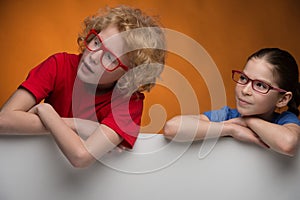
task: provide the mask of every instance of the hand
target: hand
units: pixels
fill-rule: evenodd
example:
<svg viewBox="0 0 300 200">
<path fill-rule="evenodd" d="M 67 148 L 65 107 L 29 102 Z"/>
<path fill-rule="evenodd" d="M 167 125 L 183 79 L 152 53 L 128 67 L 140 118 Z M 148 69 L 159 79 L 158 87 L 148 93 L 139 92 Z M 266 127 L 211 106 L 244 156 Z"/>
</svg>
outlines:
<svg viewBox="0 0 300 200">
<path fill-rule="evenodd" d="M 44 103 L 42 104 L 38 104 L 32 107 L 28 112 L 34 114 L 38 115 L 38 113 L 42 106 L 43 107 L 48 107 L 48 109 L 52 109 L 54 110 L 50 104 Z M 74 131 L 76 132 L 76 128 L 74 122 L 74 118 L 62 118 L 63 120 L 67 125 L 68 126 Z"/>
<path fill-rule="evenodd" d="M 237 117 L 239 118 L 235 118 L 225 121 L 227 122 L 238 125 L 245 127 L 249 127 L 248 126 L 244 117 Z"/>
<path fill-rule="evenodd" d="M 232 128 L 231 136 L 236 139 L 245 142 L 249 142 L 254 143 L 264 148 L 269 148 L 258 136 L 255 132 L 253 132 L 248 126 L 247 128 L 246 122 L 242 119 L 244 118 L 234 118 L 236 119 L 232 119 L 225 122 L 227 124 Z"/>
<path fill-rule="evenodd" d="M 28 113 L 37 114 L 37 107 L 40 105 L 38 104 L 34 106 L 28 111 Z"/>
<path fill-rule="evenodd" d="M 69 127 L 74 131 L 77 132 L 77 130 L 75 126 L 74 120 L 76 119 L 73 118 L 62 118 L 63 120 L 67 125 Z"/>
<path fill-rule="evenodd" d="M 127 148 L 126 147 L 122 145 L 118 145 L 116 148 L 116 151 L 117 149 L 118 153 L 122 153 L 124 150 L 125 152 Z"/>
<path fill-rule="evenodd" d="M 39 111 L 43 110 L 42 111 L 46 110 L 44 111 L 50 111 L 50 113 L 52 109 L 54 112 L 54 109 L 50 104 L 46 103 L 41 103 L 39 104 L 38 104 L 32 107 L 28 112 L 30 113 L 37 114 L 38 116 Z"/>
</svg>

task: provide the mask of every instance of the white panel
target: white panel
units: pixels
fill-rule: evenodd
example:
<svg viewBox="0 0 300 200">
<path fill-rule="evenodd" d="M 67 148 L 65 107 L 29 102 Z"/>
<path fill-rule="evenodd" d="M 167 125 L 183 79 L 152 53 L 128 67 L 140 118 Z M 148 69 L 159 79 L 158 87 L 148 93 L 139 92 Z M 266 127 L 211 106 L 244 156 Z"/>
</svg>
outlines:
<svg viewBox="0 0 300 200">
<path fill-rule="evenodd" d="M 86 169 L 76 169 L 71 166 L 59 150 L 50 136 L 0 136 L 0 200 L 115 200 L 122 199 L 141 200 L 167 199 L 165 200 L 195 199 L 215 200 L 219 199 L 248 200 L 296 200 L 300 199 L 300 165 L 299 154 L 294 158 L 286 157 L 254 145 L 237 142 L 230 138 L 222 138 L 207 156 L 199 160 L 199 152 L 202 142 L 196 142 L 190 145 L 171 143 L 164 139 L 162 135 L 146 134 L 141 134 L 133 150 L 120 152 L 114 151 L 108 154 L 99 162 Z"/>
</svg>

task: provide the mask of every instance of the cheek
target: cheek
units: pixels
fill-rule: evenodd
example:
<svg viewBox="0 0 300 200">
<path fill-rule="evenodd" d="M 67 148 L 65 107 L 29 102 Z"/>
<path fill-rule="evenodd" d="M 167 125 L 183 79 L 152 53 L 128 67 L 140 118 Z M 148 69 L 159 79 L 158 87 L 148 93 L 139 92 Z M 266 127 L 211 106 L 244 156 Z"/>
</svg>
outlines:
<svg viewBox="0 0 300 200">
<path fill-rule="evenodd" d="M 86 56 L 87 56 L 89 52 L 85 49 L 82 53 L 81 60 L 84 60 Z"/>
<path fill-rule="evenodd" d="M 236 85 L 235 88 L 235 95 L 239 94 L 241 90 L 241 88 Z"/>
<path fill-rule="evenodd" d="M 256 104 L 259 109 L 263 111 L 268 111 L 272 109 L 275 109 L 276 105 L 278 99 L 276 95 L 264 96 L 259 96 L 257 95 L 255 99 L 256 100 Z"/>
<path fill-rule="evenodd" d="M 279 99 L 279 96 L 275 94 L 273 95 L 271 95 L 266 98 L 266 101 L 265 99 L 266 104 L 274 105 L 274 107 Z"/>
</svg>

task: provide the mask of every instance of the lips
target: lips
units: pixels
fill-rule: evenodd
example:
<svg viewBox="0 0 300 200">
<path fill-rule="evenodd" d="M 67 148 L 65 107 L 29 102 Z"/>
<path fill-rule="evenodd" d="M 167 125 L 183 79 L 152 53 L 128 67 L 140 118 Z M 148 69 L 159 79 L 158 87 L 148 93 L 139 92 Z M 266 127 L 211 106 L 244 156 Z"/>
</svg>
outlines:
<svg viewBox="0 0 300 200">
<path fill-rule="evenodd" d="M 241 105 L 250 105 L 251 103 L 243 99 L 239 98 L 238 99 L 238 103 Z"/>
</svg>

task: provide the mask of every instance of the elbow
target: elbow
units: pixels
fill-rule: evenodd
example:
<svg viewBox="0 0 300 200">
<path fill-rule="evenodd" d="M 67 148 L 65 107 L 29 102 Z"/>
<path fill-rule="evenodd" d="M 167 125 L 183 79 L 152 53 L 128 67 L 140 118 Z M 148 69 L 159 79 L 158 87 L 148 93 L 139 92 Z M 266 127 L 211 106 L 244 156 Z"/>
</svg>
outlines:
<svg viewBox="0 0 300 200">
<path fill-rule="evenodd" d="M 1 135 L 11 133 L 16 129 L 14 129 L 18 124 L 15 119 L 13 113 L 9 111 L 0 111 L 0 133 Z"/>
<path fill-rule="evenodd" d="M 0 132 L 3 128 L 3 115 L 2 117 L 3 114 L 0 110 Z"/>
<path fill-rule="evenodd" d="M 6 126 L 7 128 L 7 124 L 6 121 L 8 120 L 5 120 L 4 112 L 0 111 L 0 133 L 2 133 L 7 129 Z"/>
<path fill-rule="evenodd" d="M 281 153 L 291 157 L 295 156 L 298 148 L 297 149 L 298 145 L 298 137 L 291 136 L 287 138 L 286 139 L 286 140 L 279 142 L 278 145 L 279 148 Z"/>
<path fill-rule="evenodd" d="M 166 137 L 168 139 L 173 139 L 176 135 L 179 128 L 180 127 L 178 127 L 180 123 L 179 121 L 179 117 L 175 117 L 166 122 L 166 124 L 164 126 L 163 131 L 164 137 Z"/>
<path fill-rule="evenodd" d="M 288 156 L 293 157 L 295 156 L 296 152 L 295 148 L 287 147 L 283 148 L 280 150 L 281 153 Z"/>
<path fill-rule="evenodd" d="M 75 168 L 81 169 L 89 167 L 93 162 L 94 161 L 93 157 L 89 154 L 90 153 L 84 150 L 76 152 L 75 156 L 74 156 L 70 159 L 69 160 L 72 166 Z"/>
</svg>

